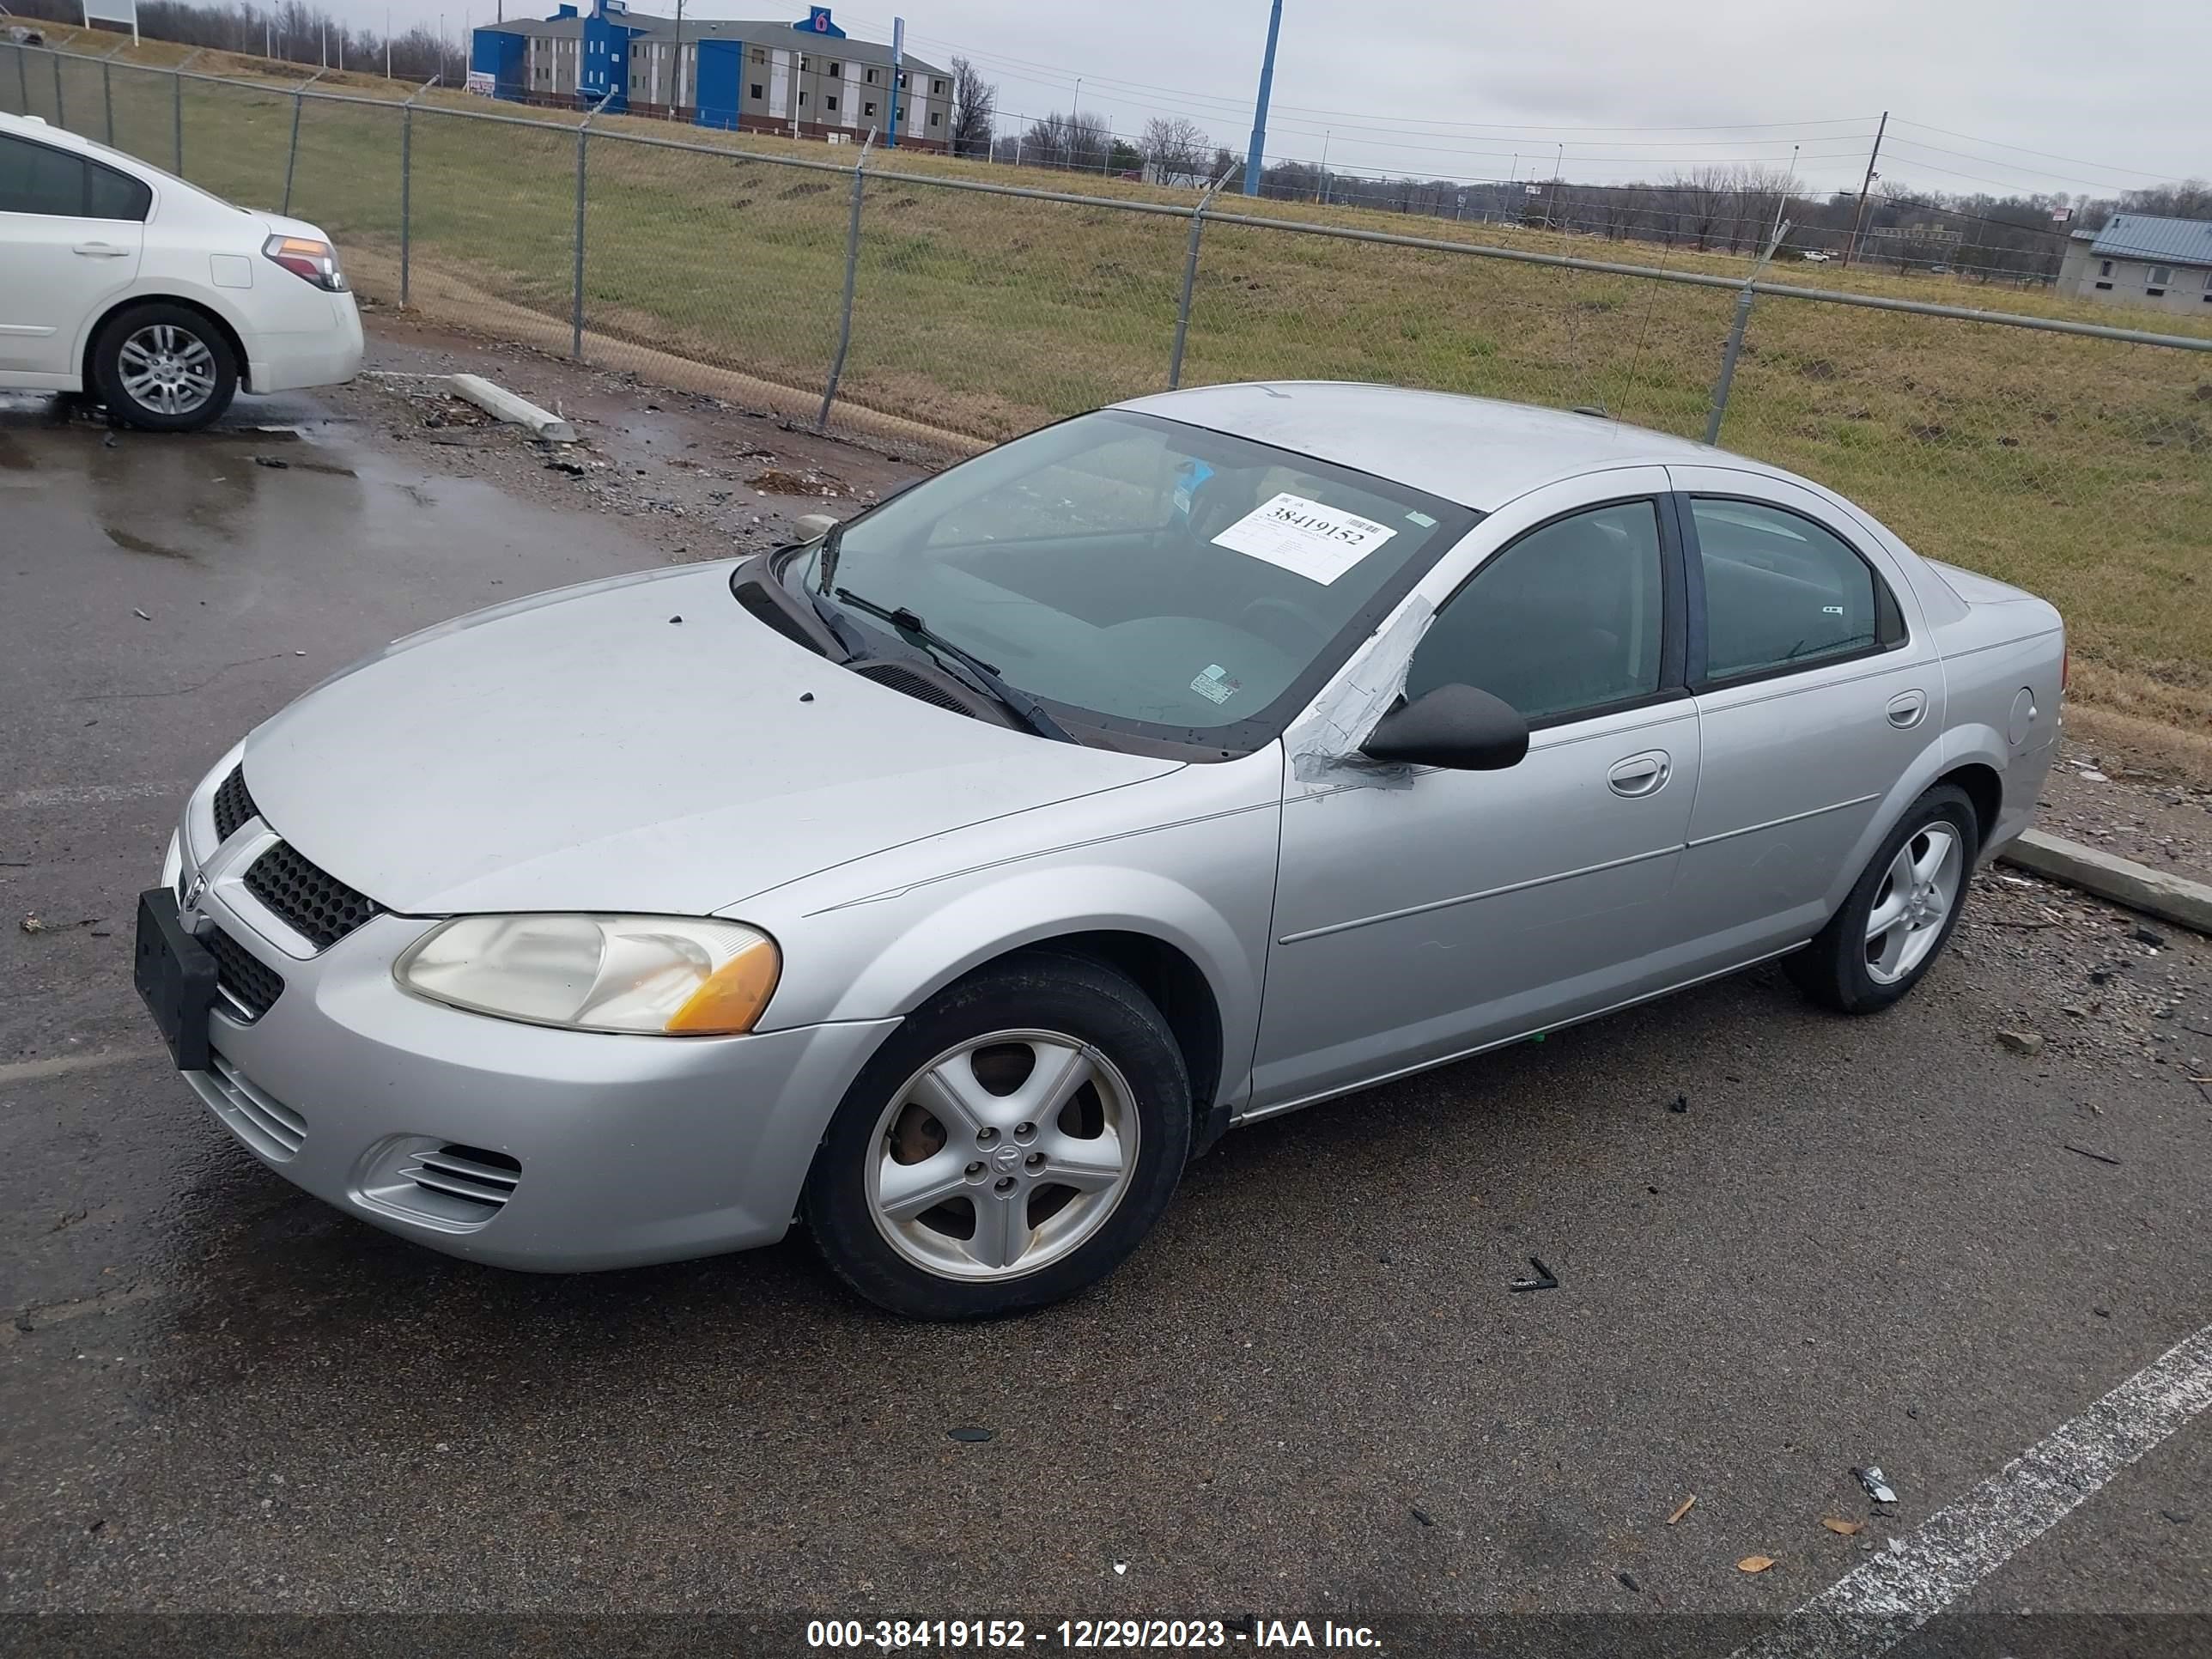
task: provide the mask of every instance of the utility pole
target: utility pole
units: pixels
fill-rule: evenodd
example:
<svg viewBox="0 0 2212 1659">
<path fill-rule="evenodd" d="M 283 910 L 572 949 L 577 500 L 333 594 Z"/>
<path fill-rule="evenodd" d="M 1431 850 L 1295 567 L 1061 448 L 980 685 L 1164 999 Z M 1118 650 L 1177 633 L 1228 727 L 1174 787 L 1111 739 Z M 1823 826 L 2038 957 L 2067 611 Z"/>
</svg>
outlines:
<svg viewBox="0 0 2212 1659">
<path fill-rule="evenodd" d="M 903 39 L 903 17 L 894 17 L 891 83 L 889 94 L 885 140 L 886 149 L 896 149 L 900 113 L 900 91 L 902 75 Z"/>
<path fill-rule="evenodd" d="M 1327 160 L 1332 133 L 1330 130 L 1325 129 L 1324 143 L 1316 191 L 1316 202 L 1325 200 L 1328 195 L 1327 182 L 1328 174 Z"/>
<path fill-rule="evenodd" d="M 1555 166 L 1550 199 L 1547 205 L 1546 225 L 1547 229 L 1553 228 L 1553 221 L 1558 204 L 1559 188 L 1562 182 L 1564 145 L 1563 142 L 1558 145 L 1555 155 Z"/>
<path fill-rule="evenodd" d="M 1888 111 L 1882 113 L 1857 201 L 1850 238 L 1844 251 L 1843 264 L 1845 269 L 1849 268 L 1856 252 L 1870 185 L 1878 175 L 1875 167 L 1886 126 Z"/>
<path fill-rule="evenodd" d="M 1243 179 L 1243 193 L 1249 197 L 1259 196 L 1263 167 L 1267 117 L 1271 92 L 1282 12 L 1282 0 L 1273 0 L 1266 46 L 1255 106 L 1255 113 Z"/>
<path fill-rule="evenodd" d="M 684 0 L 677 0 L 674 24 L 674 42 L 673 65 L 669 104 L 672 119 L 675 118 L 675 111 L 681 103 L 683 63 L 682 46 L 682 34 Z"/>
</svg>

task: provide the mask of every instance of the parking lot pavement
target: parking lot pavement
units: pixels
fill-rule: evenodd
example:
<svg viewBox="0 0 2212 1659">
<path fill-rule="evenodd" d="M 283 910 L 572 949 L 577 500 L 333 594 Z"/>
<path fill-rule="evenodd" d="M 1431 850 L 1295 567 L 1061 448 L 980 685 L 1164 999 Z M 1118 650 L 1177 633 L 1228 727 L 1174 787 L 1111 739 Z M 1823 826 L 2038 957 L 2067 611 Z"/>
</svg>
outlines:
<svg viewBox="0 0 2212 1659">
<path fill-rule="evenodd" d="M 0 787 L 0 1228 L 9 1283 L 0 1333 L 0 1606 L 24 1612 L 665 1613 L 878 1619 L 1188 1617 L 1359 1620 L 1397 1652 L 1444 1652 L 1476 1620 L 1501 1650 L 1728 1652 L 1868 1563 L 1950 1540 L 1978 1564 L 1909 1651 L 2202 1654 L 2212 1642 L 2212 1415 L 2182 1413 L 2170 1433 L 2090 1409 L 2212 1318 L 2212 946 L 2016 877 L 1985 873 L 1954 954 L 1898 1010 L 1856 1023 L 1812 1012 L 1766 970 L 1237 1133 L 1193 1168 L 1159 1234 L 1103 1288 L 1036 1317 L 976 1328 L 910 1327 L 855 1305 L 794 1239 L 749 1255 L 596 1277 L 513 1276 L 421 1252 L 303 1196 L 249 1157 L 167 1071 L 129 986 L 129 924 L 185 787 L 258 718 L 391 636 L 485 601 L 679 556 L 663 521 L 443 472 L 346 398 L 258 407 L 212 437 L 153 440 L 0 408 L 0 689 L 7 780 Z M 2087 1422 L 2144 1454 L 2067 1495 L 2071 1512 L 1988 1556 L 2009 1523 L 1978 1491 L 2020 1452 Z M 719 1644 L 720 1650 L 799 1651 L 796 1626 Z M 1877 1510 L 1851 1471 L 1871 1464 L 1898 1493 Z M 1516 1292 L 1538 1258 L 1557 1288 Z"/>
</svg>

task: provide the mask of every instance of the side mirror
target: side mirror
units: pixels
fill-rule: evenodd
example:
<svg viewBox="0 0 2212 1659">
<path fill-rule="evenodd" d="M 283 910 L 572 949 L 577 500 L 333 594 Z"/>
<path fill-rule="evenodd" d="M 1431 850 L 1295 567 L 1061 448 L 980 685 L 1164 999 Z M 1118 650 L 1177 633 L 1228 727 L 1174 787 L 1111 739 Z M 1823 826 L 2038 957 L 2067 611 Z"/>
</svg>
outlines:
<svg viewBox="0 0 2212 1659">
<path fill-rule="evenodd" d="M 820 513 L 813 513 L 799 516 L 793 522 L 793 532 L 797 545 L 805 545 L 823 539 L 840 522 L 834 515 Z"/>
<path fill-rule="evenodd" d="M 1462 684 L 1447 684 L 1389 711 L 1377 723 L 1361 748 L 1364 754 L 1376 760 L 1453 769 L 1485 771 L 1510 769 L 1526 757 L 1530 734 L 1526 720 L 1509 704 L 1491 693 Z"/>
</svg>

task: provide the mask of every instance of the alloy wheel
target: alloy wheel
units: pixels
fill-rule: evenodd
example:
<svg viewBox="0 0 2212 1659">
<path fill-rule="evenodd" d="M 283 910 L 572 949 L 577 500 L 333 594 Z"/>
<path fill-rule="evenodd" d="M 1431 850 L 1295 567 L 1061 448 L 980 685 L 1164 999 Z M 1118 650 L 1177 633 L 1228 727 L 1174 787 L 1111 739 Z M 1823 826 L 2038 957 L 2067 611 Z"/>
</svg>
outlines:
<svg viewBox="0 0 2212 1659">
<path fill-rule="evenodd" d="M 218 378 L 215 359 L 206 343 L 186 328 L 162 322 L 139 328 L 125 340 L 118 355 L 118 375 L 125 391 L 145 409 L 167 416 L 187 416 L 204 405 L 215 393 Z"/>
<path fill-rule="evenodd" d="M 1933 951 L 1959 898 L 1963 879 L 1964 853 L 1962 838 L 1950 824 L 1939 821 L 1927 825 L 1899 848 L 1875 896 L 1865 931 L 1865 961 L 1869 975 L 1877 984 L 1894 984 L 1916 970 Z"/>
<path fill-rule="evenodd" d="M 879 1232 L 903 1260 L 933 1274 L 968 1281 L 1017 1279 L 1066 1256 L 1098 1233 L 1129 1189 L 1139 1157 L 1139 1121 L 1133 1092 L 1120 1072 L 1099 1049 L 1065 1034 L 1018 1029 L 979 1035 L 935 1057 L 896 1091 L 878 1120 L 866 1170 L 867 1205 Z"/>
</svg>

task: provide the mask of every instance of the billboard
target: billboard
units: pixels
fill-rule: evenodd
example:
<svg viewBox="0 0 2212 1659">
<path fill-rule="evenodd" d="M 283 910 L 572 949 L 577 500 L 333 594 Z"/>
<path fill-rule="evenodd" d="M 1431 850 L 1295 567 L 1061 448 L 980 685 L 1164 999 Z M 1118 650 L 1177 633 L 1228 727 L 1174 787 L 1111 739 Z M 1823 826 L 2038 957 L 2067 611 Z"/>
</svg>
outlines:
<svg viewBox="0 0 2212 1659">
<path fill-rule="evenodd" d="M 98 21 L 122 25 L 130 28 L 135 43 L 139 37 L 137 0 L 82 0 L 83 20 L 88 27 Z"/>
</svg>

